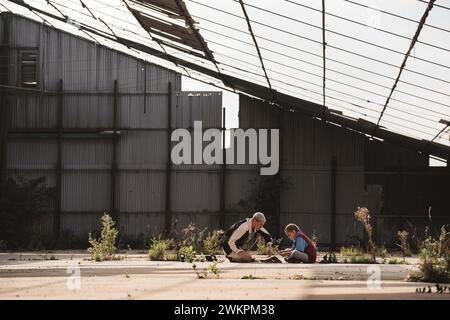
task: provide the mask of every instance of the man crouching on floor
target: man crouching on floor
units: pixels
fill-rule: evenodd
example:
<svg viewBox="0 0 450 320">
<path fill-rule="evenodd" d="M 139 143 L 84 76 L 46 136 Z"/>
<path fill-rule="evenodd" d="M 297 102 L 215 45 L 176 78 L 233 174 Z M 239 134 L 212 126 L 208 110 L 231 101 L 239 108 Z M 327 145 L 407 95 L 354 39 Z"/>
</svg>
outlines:
<svg viewBox="0 0 450 320">
<path fill-rule="evenodd" d="M 296 224 L 291 223 L 286 226 L 285 231 L 286 236 L 294 243 L 290 249 L 285 249 L 279 253 L 284 257 L 286 262 L 291 263 L 315 263 L 317 255 L 317 250 L 315 245 L 309 237 L 304 234 Z"/>
<path fill-rule="evenodd" d="M 228 259 L 232 262 L 251 262 L 252 260 L 251 254 L 248 251 L 255 245 L 258 240 L 262 237 L 268 246 L 268 254 L 272 256 L 272 247 L 271 249 L 272 239 L 267 230 L 263 228 L 266 221 L 264 214 L 260 212 L 256 212 L 251 218 L 247 218 L 237 222 L 230 227 L 224 234 L 222 246 Z"/>
</svg>

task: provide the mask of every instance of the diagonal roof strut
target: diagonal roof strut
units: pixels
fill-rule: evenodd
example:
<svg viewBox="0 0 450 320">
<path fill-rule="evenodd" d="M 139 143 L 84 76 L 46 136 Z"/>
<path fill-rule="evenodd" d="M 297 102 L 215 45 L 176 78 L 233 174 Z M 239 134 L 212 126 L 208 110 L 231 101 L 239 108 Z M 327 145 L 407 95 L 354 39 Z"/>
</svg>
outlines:
<svg viewBox="0 0 450 320">
<path fill-rule="evenodd" d="M 431 10 L 432 10 L 435 0 L 430 0 L 426 9 L 420 21 L 417 29 L 412 40 L 407 52 L 406 52 L 397 77 L 389 94 L 376 124 L 374 131 L 375 132 L 379 127 L 380 122 L 395 90 L 400 79 L 402 72 L 406 65 L 407 60 L 417 41 L 421 31 Z M 372 136 L 373 138 L 373 133 Z"/>
<path fill-rule="evenodd" d="M 245 4 L 244 4 L 243 0 L 239 0 L 245 19 L 247 23 L 248 29 L 253 40 L 261 65 L 263 71 L 270 90 L 270 94 L 271 96 L 272 102 L 275 102 L 275 97 L 271 83 L 267 73 L 263 59 L 261 54 L 260 49 L 253 31 L 250 21 L 249 17 L 245 8 Z"/>
</svg>

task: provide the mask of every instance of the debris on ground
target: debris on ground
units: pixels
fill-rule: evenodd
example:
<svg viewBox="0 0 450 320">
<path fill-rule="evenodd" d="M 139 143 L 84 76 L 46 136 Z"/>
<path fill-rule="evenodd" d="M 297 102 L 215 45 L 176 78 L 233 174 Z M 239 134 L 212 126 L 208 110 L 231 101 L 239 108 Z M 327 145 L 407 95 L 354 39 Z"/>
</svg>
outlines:
<svg viewBox="0 0 450 320">
<path fill-rule="evenodd" d="M 262 263 L 282 263 L 282 261 L 278 258 L 275 256 L 271 256 L 271 257 L 264 259 L 260 259 L 259 262 Z"/>
</svg>

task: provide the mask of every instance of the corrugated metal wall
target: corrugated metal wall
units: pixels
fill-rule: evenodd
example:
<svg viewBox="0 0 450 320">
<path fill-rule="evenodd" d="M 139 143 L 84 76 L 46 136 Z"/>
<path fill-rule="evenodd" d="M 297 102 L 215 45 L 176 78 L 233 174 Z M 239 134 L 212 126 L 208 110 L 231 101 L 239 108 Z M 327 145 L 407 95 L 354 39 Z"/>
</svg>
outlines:
<svg viewBox="0 0 450 320">
<path fill-rule="evenodd" d="M 168 146 L 167 121 L 167 99 L 163 99 L 164 108 L 157 104 L 147 105 L 148 112 L 128 117 L 129 122 L 122 120 L 120 133 L 117 144 L 117 207 L 120 213 L 120 227 L 123 233 L 130 237 L 164 232 L 164 221 L 167 151 Z M 62 166 L 63 164 L 61 207 L 62 212 L 61 223 L 62 230 L 69 230 L 79 236 L 99 228 L 99 215 L 110 208 L 111 172 L 113 149 L 113 140 L 106 134 L 97 134 L 92 137 L 77 136 L 63 139 L 62 146 Z M 173 214 L 174 225 L 181 228 L 192 222 L 198 222 L 201 226 L 213 229 L 218 228 L 218 219 L 220 199 L 220 173 L 218 166 L 198 165 L 190 166 L 172 166 L 171 185 L 171 207 Z M 17 175 L 34 176 L 48 175 L 51 186 L 55 186 L 54 179 L 57 162 L 57 140 L 48 138 L 40 139 L 29 132 L 30 138 L 23 138 L 24 134 L 17 138 L 10 138 L 8 152 L 8 171 Z M 174 95 L 174 101 L 172 107 L 175 112 L 173 119 L 173 125 L 182 119 L 183 109 L 192 113 L 191 119 L 201 120 L 202 115 L 207 119 L 206 126 L 221 128 L 221 93 L 210 93 L 199 98 L 196 93 L 179 92 Z M 94 106 L 90 109 L 70 113 L 75 118 L 83 117 L 95 122 L 102 117 L 102 113 Z M 37 107 L 29 112 L 32 118 L 44 118 L 38 114 L 47 112 L 46 108 Z M 142 120 L 139 128 L 134 127 L 138 117 L 143 118 L 155 114 L 160 118 L 146 122 Z M 75 125 L 66 127 L 81 130 L 87 128 Z M 16 127 L 11 125 L 11 130 L 24 129 L 20 124 Z M 159 109 L 158 113 L 151 112 L 153 106 Z M 39 128 L 48 128 L 44 122 Z M 187 128 L 189 124 L 187 119 L 184 124 Z M 119 110 L 123 107 L 119 101 Z M 50 225 L 47 231 L 51 232 Z"/>
<path fill-rule="evenodd" d="M 56 175 L 54 170 L 56 163 L 56 140 L 49 139 L 45 140 L 39 140 L 37 144 L 35 139 L 23 139 L 9 138 L 7 146 L 7 164 L 8 166 L 7 177 L 16 179 L 20 177 L 26 177 L 29 179 L 46 178 L 45 187 L 52 188 L 56 186 Z M 30 231 L 34 232 L 38 236 L 44 236 L 51 235 L 53 231 L 53 211 L 55 207 L 54 201 L 48 204 L 49 211 L 45 214 L 31 227 Z"/>
<path fill-rule="evenodd" d="M 367 141 L 366 146 L 365 172 L 366 194 L 375 208 L 374 212 L 378 215 L 377 230 L 380 242 L 392 243 L 397 240 L 396 230 L 405 228 L 411 232 L 416 229 L 416 236 L 423 239 L 425 227 L 431 225 L 428 216 L 429 208 L 431 212 L 433 229 L 438 230 L 442 224 L 450 224 L 450 197 L 448 197 L 448 181 L 450 181 L 450 169 L 446 168 L 438 168 L 428 167 L 429 156 L 376 141 Z"/>
<path fill-rule="evenodd" d="M 202 120 L 204 128 L 221 128 L 222 97 L 220 92 L 181 92 L 181 76 L 174 72 L 109 49 L 98 46 L 94 43 L 17 16 L 9 16 L 11 45 L 8 52 L 13 61 L 10 71 L 10 85 L 18 85 L 17 68 L 20 48 L 36 48 L 39 53 L 39 89 L 31 93 L 21 92 L 13 94 L 10 111 L 7 169 L 9 176 L 47 177 L 47 184 L 52 187 L 56 186 L 58 158 L 58 108 L 62 108 L 62 127 L 65 132 L 61 144 L 62 171 L 61 178 L 61 231 L 70 230 L 73 234 L 84 237 L 90 232 L 99 229 L 99 216 L 111 208 L 113 154 L 116 149 L 117 174 L 116 203 L 121 231 L 125 236 L 132 237 L 154 235 L 164 232 L 164 222 L 166 191 L 166 169 L 168 150 L 169 82 L 172 90 L 171 96 L 172 128 L 192 128 L 194 120 Z M 211 228 L 217 228 L 220 192 L 220 173 L 217 166 L 173 166 L 171 178 L 171 207 L 174 224 L 181 228 L 192 221 Z M 52 211 L 44 220 L 38 232 L 50 236 L 53 231 Z M 115 104 L 117 108 L 117 129 L 119 133 L 116 145 L 110 132 L 114 129 Z M 63 85 L 63 92 L 59 92 L 60 79 Z M 114 80 L 117 80 L 117 92 L 114 92 Z"/>
<path fill-rule="evenodd" d="M 103 211 L 111 209 L 113 193 L 122 234 L 134 238 L 162 233 L 165 225 L 168 141 L 169 96 L 171 101 L 171 127 L 192 130 L 194 120 L 203 120 L 203 128 L 221 128 L 222 96 L 217 92 L 182 92 L 180 75 L 155 65 L 146 63 L 116 51 L 97 46 L 93 43 L 22 18 L 10 16 L 11 66 L 17 66 L 20 47 L 36 47 L 39 51 L 40 71 L 38 92 L 17 94 L 12 97 L 7 165 L 8 176 L 24 175 L 30 177 L 46 176 L 48 185 L 55 186 L 58 179 L 58 109 L 62 110 L 62 127 L 66 132 L 61 142 L 62 173 L 61 177 L 61 231 L 68 230 L 84 238 L 88 232 L 99 228 L 99 217 Z M 391 231 L 401 216 L 419 223 L 417 218 L 431 203 L 442 221 L 448 221 L 449 197 L 444 196 L 449 175 L 424 173 L 427 157 L 383 143 L 370 141 L 360 134 L 291 112 L 282 113 L 256 99 L 240 96 L 240 128 L 281 128 L 280 176 L 293 184 L 282 193 L 280 205 L 280 227 L 291 222 L 297 223 L 309 234 L 316 233 L 321 243 L 330 243 L 332 189 L 336 196 L 335 225 L 337 243 L 342 244 L 362 237 L 362 230 L 352 215 L 357 206 L 368 205 L 376 222 L 378 240 L 387 243 L 393 240 Z M 218 165 L 172 165 L 170 180 L 171 187 L 170 202 L 173 225 L 178 229 L 192 222 L 211 229 L 219 228 L 221 215 L 222 167 Z M 259 177 L 259 165 L 227 165 L 224 186 L 225 224 L 229 225 L 238 219 L 251 215 L 238 204 L 256 187 L 250 182 Z M 39 225 L 39 233 L 51 234 L 53 230 L 52 214 L 48 214 Z M 10 67 L 10 84 L 17 85 L 17 69 Z M 336 159 L 336 180 L 334 190 L 332 186 L 332 157 Z M 116 141 L 110 133 L 115 125 L 120 133 Z M 60 78 L 63 84 L 63 95 L 58 92 Z M 113 175 L 114 158 L 118 168 Z M 169 81 L 172 85 L 172 96 L 168 90 Z M 117 79 L 117 92 L 113 91 Z"/>
<path fill-rule="evenodd" d="M 249 98 L 241 95 L 239 114 L 241 128 L 280 128 L 280 176 L 292 184 L 281 194 L 280 223 L 282 227 L 289 223 L 298 223 L 307 234 L 315 233 L 322 243 L 330 243 L 331 191 L 331 165 L 332 157 L 336 156 L 336 243 L 343 243 L 347 241 L 347 237 L 356 227 L 353 216 L 356 206 L 363 204 L 364 177 L 364 137 L 337 126 L 325 124 L 321 121 L 292 112 L 279 112 L 272 107 L 256 99 Z M 240 183 L 245 184 L 246 177 L 242 177 Z M 360 235 L 359 229 L 357 235 Z"/>
<path fill-rule="evenodd" d="M 240 96 L 240 128 L 281 128 L 280 134 L 282 155 L 280 161 L 280 175 L 291 182 L 294 187 L 282 193 L 280 221 L 282 226 L 291 222 L 297 223 L 309 234 L 316 233 L 321 243 L 329 243 L 331 231 L 331 157 L 336 156 L 336 244 L 351 243 L 363 239 L 363 230 L 359 223 L 355 221 L 353 213 L 358 206 L 367 206 L 370 210 L 377 240 L 380 244 L 393 245 L 397 240 L 396 231 L 405 228 L 412 233 L 415 227 L 418 236 L 423 236 L 423 231 L 428 223 L 427 216 L 428 208 L 432 206 L 432 215 L 435 226 L 450 223 L 450 199 L 447 195 L 450 173 L 447 168 L 428 168 L 428 156 L 387 143 L 369 139 L 365 136 L 332 124 L 328 124 L 296 113 L 285 113 L 281 116 L 274 108 L 256 99 Z M 245 185 L 249 180 L 249 176 L 237 175 L 233 185 Z"/>
<path fill-rule="evenodd" d="M 11 63 L 10 67 L 12 84 L 17 84 L 18 74 L 15 69 L 20 65 L 18 51 L 22 49 L 37 49 L 41 66 L 39 74 L 40 91 L 57 92 L 59 87 L 59 80 L 63 79 L 65 92 L 103 93 L 111 93 L 114 85 L 113 80 L 117 79 L 120 93 L 128 93 L 159 92 L 163 93 L 167 92 L 167 83 L 171 81 L 174 91 L 179 91 L 181 87 L 180 75 L 172 71 L 153 64 L 144 62 L 126 54 L 107 48 L 99 46 L 92 42 L 65 32 L 59 31 L 23 17 L 11 15 L 2 15 L 2 20 L 9 21 L 10 53 Z M 91 98 L 86 97 L 86 103 L 97 103 L 98 95 Z"/>
<path fill-rule="evenodd" d="M 220 165 L 194 164 L 196 165 L 181 165 L 173 166 L 171 178 L 171 199 L 172 219 L 175 229 L 179 230 L 192 222 L 203 228 L 207 228 L 211 230 L 219 228 L 220 201 L 221 191 L 221 176 Z M 176 111 L 172 113 L 172 122 L 174 128 L 186 128 L 193 134 L 193 128 L 194 121 L 202 121 L 203 129 L 212 128 L 222 128 L 222 98 L 221 93 L 195 92 L 181 93 L 177 98 Z"/>
</svg>

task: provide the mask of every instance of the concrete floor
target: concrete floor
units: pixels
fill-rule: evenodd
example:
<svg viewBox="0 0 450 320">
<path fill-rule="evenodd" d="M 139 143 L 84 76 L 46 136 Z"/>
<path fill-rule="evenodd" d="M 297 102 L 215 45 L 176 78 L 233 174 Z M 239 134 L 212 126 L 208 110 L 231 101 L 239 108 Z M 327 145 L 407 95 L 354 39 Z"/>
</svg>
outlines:
<svg viewBox="0 0 450 320">
<path fill-rule="evenodd" d="M 427 285 L 403 281 L 408 274 L 417 269 L 414 258 L 410 260 L 408 265 L 400 265 L 302 264 L 264 264 L 260 263 L 242 264 L 230 263 L 226 261 L 217 264 L 221 276 L 217 279 L 212 275 L 207 279 L 199 279 L 193 271 L 191 264 L 179 262 L 149 262 L 145 254 L 122 254 L 123 260 L 97 263 L 88 260 L 88 255 L 81 252 L 51 253 L 0 253 L 0 299 L 226 299 L 360 299 L 450 299 L 450 293 L 440 294 L 417 294 L 414 289 Z M 209 263 L 197 263 L 199 269 L 207 268 Z M 376 275 L 380 275 L 380 282 L 371 281 Z M 249 280 L 240 278 L 250 275 L 256 279 Z"/>
</svg>

